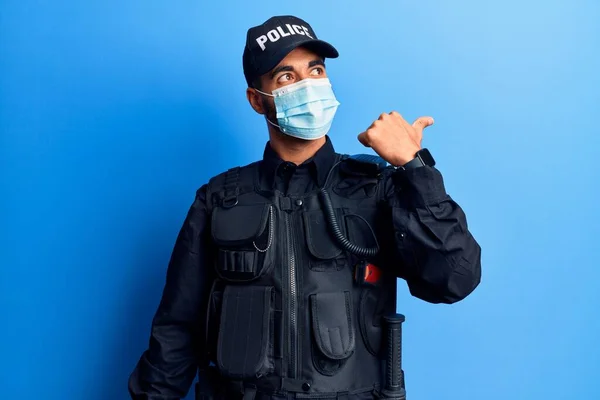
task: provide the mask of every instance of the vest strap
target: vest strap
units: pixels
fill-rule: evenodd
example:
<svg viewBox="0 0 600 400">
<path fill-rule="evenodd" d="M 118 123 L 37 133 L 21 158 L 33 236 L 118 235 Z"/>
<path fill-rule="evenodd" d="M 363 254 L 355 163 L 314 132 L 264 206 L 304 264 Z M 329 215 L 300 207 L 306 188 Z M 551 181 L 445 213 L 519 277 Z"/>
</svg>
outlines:
<svg viewBox="0 0 600 400">
<path fill-rule="evenodd" d="M 223 189 L 219 194 L 221 205 L 226 208 L 231 208 L 238 204 L 239 186 L 240 171 L 240 167 L 230 168 L 226 173 L 223 188 Z"/>
<path fill-rule="evenodd" d="M 338 392 L 336 398 L 336 400 L 348 400 L 348 392 L 346 391 L 344 392 Z"/>
<path fill-rule="evenodd" d="M 270 376 L 244 382 L 237 380 L 229 381 L 228 386 L 234 393 L 243 393 L 244 397 L 243 400 L 254 399 L 254 397 L 258 391 L 272 394 L 279 391 L 284 391 L 292 393 L 307 393 L 310 389 L 311 383 L 310 381 L 293 379 L 274 376 Z M 247 399 L 246 396 L 252 396 Z"/>
</svg>

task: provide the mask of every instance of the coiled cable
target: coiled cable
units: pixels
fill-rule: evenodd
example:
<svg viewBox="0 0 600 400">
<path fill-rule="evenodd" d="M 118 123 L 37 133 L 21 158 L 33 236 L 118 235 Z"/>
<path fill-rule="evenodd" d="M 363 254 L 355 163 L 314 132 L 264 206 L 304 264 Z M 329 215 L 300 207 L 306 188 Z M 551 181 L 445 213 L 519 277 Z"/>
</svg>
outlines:
<svg viewBox="0 0 600 400">
<path fill-rule="evenodd" d="M 378 254 L 379 250 L 379 244 L 372 228 L 368 222 L 363 218 L 357 215 L 351 214 L 360 218 L 361 218 L 368 226 L 375 240 L 376 246 L 374 247 L 362 247 L 351 242 L 343 234 L 338 223 L 330 196 L 326 189 L 329 180 L 333 171 L 343 160 L 342 160 L 335 163 L 330 170 L 324 185 L 320 189 L 320 197 L 328 224 L 337 243 L 345 250 L 358 256 L 367 257 L 372 257 Z"/>
</svg>

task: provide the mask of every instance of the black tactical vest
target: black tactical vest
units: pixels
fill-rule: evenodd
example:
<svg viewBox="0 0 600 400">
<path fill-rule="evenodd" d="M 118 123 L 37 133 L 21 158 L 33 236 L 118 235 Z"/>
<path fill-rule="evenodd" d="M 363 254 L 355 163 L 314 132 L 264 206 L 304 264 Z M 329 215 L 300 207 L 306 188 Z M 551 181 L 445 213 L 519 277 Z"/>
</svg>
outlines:
<svg viewBox="0 0 600 400">
<path fill-rule="evenodd" d="M 207 338 L 209 357 L 227 383 L 248 395 L 248 391 L 263 393 L 297 393 L 297 397 L 327 399 L 369 399 L 381 387 L 383 379 L 382 315 L 394 312 L 396 300 L 396 277 L 386 264 L 387 257 L 383 255 L 360 256 L 349 251 L 358 248 L 376 248 L 391 237 L 391 215 L 381 211 L 381 169 L 337 154 L 338 161 L 325 188 L 331 206 L 328 211 L 324 206 L 324 194 L 321 189 L 298 197 L 287 197 L 279 191 L 262 191 L 258 185 L 259 163 L 232 169 L 212 179 L 207 189 L 217 278 L 211 291 L 207 316 Z M 368 262 L 377 265 L 381 275 L 376 283 L 364 283 L 364 267 Z M 340 234 L 351 245 L 340 245 Z"/>
</svg>

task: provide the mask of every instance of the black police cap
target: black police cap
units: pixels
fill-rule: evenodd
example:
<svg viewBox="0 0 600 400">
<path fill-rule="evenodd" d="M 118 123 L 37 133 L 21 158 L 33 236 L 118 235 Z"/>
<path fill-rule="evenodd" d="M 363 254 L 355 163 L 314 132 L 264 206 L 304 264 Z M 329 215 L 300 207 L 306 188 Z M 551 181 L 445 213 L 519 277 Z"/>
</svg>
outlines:
<svg viewBox="0 0 600 400">
<path fill-rule="evenodd" d="M 246 44 L 243 55 L 243 69 L 248 86 L 251 87 L 254 80 L 271 70 L 294 49 L 300 46 L 307 48 L 324 58 L 335 58 L 339 56 L 338 52 L 331 44 L 318 39 L 313 29 L 306 21 L 294 16 L 276 16 L 272 17 L 260 25 L 250 28 L 247 33 Z"/>
</svg>

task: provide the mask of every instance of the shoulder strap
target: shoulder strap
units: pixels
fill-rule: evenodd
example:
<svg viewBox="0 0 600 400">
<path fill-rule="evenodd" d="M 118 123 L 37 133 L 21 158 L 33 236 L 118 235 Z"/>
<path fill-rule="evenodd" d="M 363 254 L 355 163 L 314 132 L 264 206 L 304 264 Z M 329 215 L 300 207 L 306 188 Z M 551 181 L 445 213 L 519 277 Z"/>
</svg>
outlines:
<svg viewBox="0 0 600 400">
<path fill-rule="evenodd" d="M 254 190 L 254 178 L 256 170 L 258 166 L 258 162 L 241 167 L 234 167 L 210 179 L 207 191 L 207 206 L 210 212 L 215 207 L 219 206 L 229 208 L 236 206 L 238 203 L 238 197 L 243 194 Z"/>
<path fill-rule="evenodd" d="M 387 167 L 387 163 L 384 159 L 377 155 L 363 154 L 348 155 L 344 162 L 345 166 L 344 171 L 355 175 L 376 177 L 378 175 Z"/>
<path fill-rule="evenodd" d="M 240 190 L 239 182 L 240 180 L 240 167 L 235 167 L 228 170 L 225 174 L 224 178 L 223 185 L 217 193 L 220 201 L 220 205 L 226 208 L 230 208 L 235 206 L 238 202 L 238 197 Z"/>
<path fill-rule="evenodd" d="M 377 155 L 365 154 L 357 154 L 351 155 L 345 154 L 340 157 L 341 163 L 339 167 L 341 171 L 337 174 L 337 179 L 354 178 L 358 178 L 362 185 L 369 185 L 376 184 L 375 192 L 376 201 L 379 202 L 384 191 L 385 181 L 387 175 L 385 170 L 392 168 L 383 158 Z"/>
</svg>

